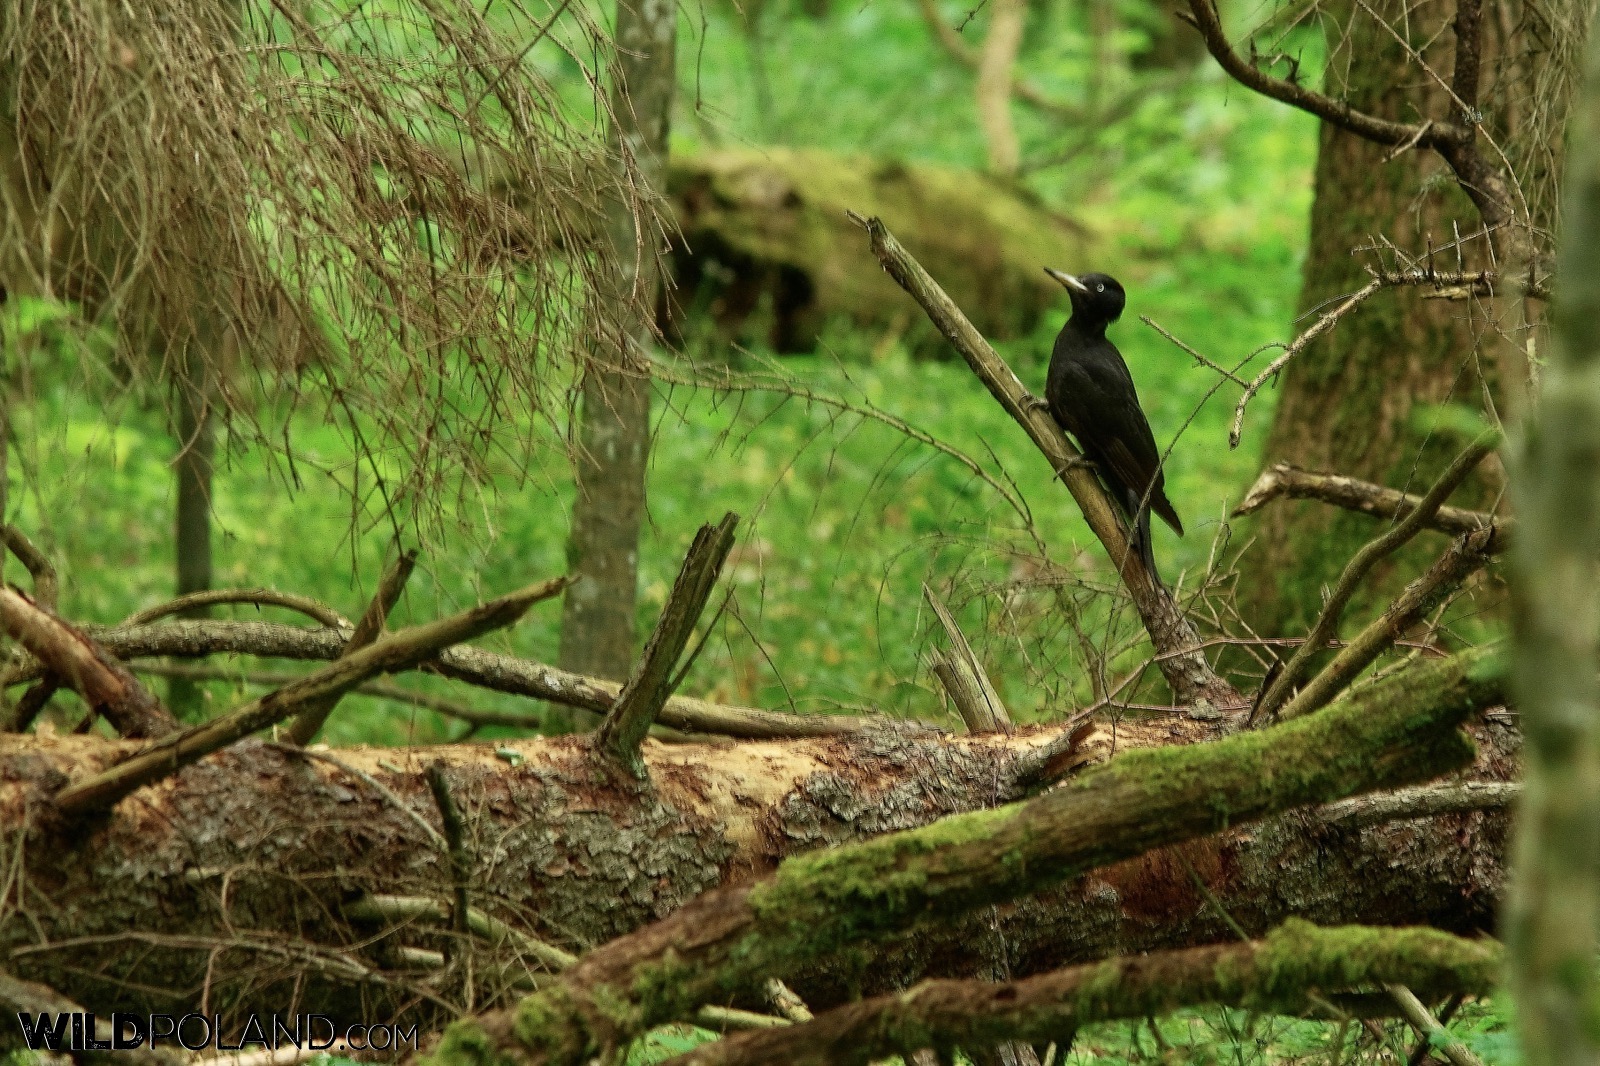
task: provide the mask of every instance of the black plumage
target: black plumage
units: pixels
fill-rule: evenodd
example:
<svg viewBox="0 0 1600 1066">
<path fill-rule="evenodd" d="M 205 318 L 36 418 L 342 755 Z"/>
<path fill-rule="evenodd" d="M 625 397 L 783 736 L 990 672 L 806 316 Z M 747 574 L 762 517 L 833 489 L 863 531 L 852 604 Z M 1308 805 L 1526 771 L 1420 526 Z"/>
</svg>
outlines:
<svg viewBox="0 0 1600 1066">
<path fill-rule="evenodd" d="M 1115 279 L 1103 274 L 1072 275 L 1047 268 L 1046 272 L 1068 290 L 1073 313 L 1056 338 L 1048 372 L 1045 401 L 1053 418 L 1076 439 L 1086 458 L 1093 462 L 1104 485 L 1131 523 L 1136 546 L 1152 573 L 1156 573 L 1151 545 L 1149 514 L 1153 511 L 1181 536 L 1184 532 L 1180 518 L 1165 494 L 1160 452 L 1140 403 L 1132 376 L 1117 348 L 1106 336 L 1106 328 L 1122 314 L 1126 300 L 1125 290 Z"/>
</svg>

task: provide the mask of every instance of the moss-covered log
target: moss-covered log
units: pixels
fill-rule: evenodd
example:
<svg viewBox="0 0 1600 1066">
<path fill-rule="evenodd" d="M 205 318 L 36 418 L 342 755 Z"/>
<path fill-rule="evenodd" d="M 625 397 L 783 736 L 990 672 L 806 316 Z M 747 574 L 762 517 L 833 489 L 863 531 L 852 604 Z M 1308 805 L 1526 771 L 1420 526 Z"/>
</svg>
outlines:
<svg viewBox="0 0 1600 1066">
<path fill-rule="evenodd" d="M 1293 919 L 1262 940 L 1113 959 L 1016 981 L 998 982 L 938 980 L 923 983 L 905 993 L 865 1000 L 838 1008 L 804 1024 L 736 1035 L 671 1060 L 670 1066 L 854 1066 L 888 1054 L 926 1048 L 982 1048 L 1008 1039 L 1047 1043 L 1083 1024 L 1114 1019 L 1141 1019 L 1185 1006 L 1219 1004 L 1264 1011 L 1301 1012 L 1311 1007 L 1315 996 L 1394 983 L 1441 994 L 1490 992 L 1498 981 L 1502 953 L 1493 941 L 1468 941 L 1432 929 L 1349 927 L 1324 929 Z"/>
<path fill-rule="evenodd" d="M 488 932 L 460 945 L 444 921 L 421 917 L 374 925 L 355 904 L 373 894 L 434 900 L 415 913 L 446 914 L 453 882 L 425 769 L 439 761 L 467 826 L 470 905 L 488 918 L 576 954 L 668 915 L 701 892 L 767 875 L 786 857 L 918 825 L 1007 798 L 1006 783 L 1053 740 L 1048 731 L 977 737 L 869 729 L 831 738 L 643 746 L 649 789 L 602 776 L 579 737 L 414 749 L 351 749 L 311 753 L 249 741 L 207 758 L 94 818 L 69 824 L 52 818 L 47 797 L 66 780 L 94 773 L 135 745 L 86 737 L 0 737 L 0 814 L 13 888 L 0 915 L 0 944 L 11 971 L 99 1012 L 199 1009 L 231 1017 L 313 1004 L 329 1015 L 433 1024 L 464 1003 L 462 971 L 471 959 L 478 1008 L 512 1001 L 517 981 L 544 972 L 548 953 Z M 1118 954 L 1234 939 L 1205 892 L 1255 935 L 1296 914 L 1327 924 L 1425 922 L 1464 932 L 1489 925 L 1500 891 L 1504 812 L 1475 803 L 1430 805 L 1425 819 L 1382 823 L 1344 811 L 1296 812 L 1118 863 L 1011 904 L 948 919 L 858 956 L 815 959 L 791 983 L 817 1009 L 935 977 L 982 974 L 1000 957 L 1017 976 Z M 1481 752 L 1473 777 L 1501 781 L 1509 774 L 1517 738 L 1502 715 L 1473 727 Z M 1121 722 L 1113 738 L 1118 749 L 1199 740 L 1205 727 L 1185 719 Z M 416 970 L 417 948 L 443 955 L 450 946 L 451 969 Z M 1085 743 L 1090 752 L 1111 746 L 1113 733 L 1103 729 Z"/>
<path fill-rule="evenodd" d="M 985 335 L 1006 340 L 1029 332 L 1047 310 L 1064 306 L 1059 289 L 1041 272 L 1044 266 L 1081 262 L 1087 242 L 1082 229 L 1008 182 L 964 170 L 802 149 L 766 147 L 758 150 L 726 150 L 672 161 L 669 186 L 680 234 L 673 251 L 675 322 L 696 311 L 707 313 L 729 335 L 747 342 L 765 342 L 781 352 L 811 350 L 824 323 L 836 315 L 870 330 L 938 341 L 865 249 L 845 211 L 881 216 L 947 289 Z"/>
<path fill-rule="evenodd" d="M 770 977 L 789 978 L 820 960 L 861 958 L 876 944 L 918 932 L 983 905 L 1009 901 L 1166 844 L 1181 842 L 1287 809 L 1432 777 L 1470 763 L 1473 750 L 1457 727 L 1471 711 L 1498 696 L 1502 679 L 1498 661 L 1470 654 L 1410 671 L 1359 691 L 1326 711 L 1274 728 L 1195 746 L 1132 751 L 1029 802 L 947 818 L 928 827 L 788 860 L 770 878 L 705 893 L 666 920 L 593 951 L 552 986 L 524 999 L 516 1010 L 452 1026 L 434 1061 L 452 1066 L 481 1061 L 486 1045 L 541 1063 L 580 1063 L 598 1051 L 619 1046 L 653 1024 L 685 1016 L 703 1003 L 734 996 Z"/>
</svg>

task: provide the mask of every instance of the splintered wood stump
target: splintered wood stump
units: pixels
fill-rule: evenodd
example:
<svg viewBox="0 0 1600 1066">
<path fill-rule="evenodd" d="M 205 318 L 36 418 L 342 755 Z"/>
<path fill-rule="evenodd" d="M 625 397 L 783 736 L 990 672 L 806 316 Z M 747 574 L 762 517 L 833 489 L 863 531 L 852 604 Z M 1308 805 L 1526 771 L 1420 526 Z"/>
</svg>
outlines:
<svg viewBox="0 0 1600 1066">
<path fill-rule="evenodd" d="M 425 771 L 437 761 L 463 820 L 470 906 L 516 930 L 574 954 L 666 915 L 707 888 L 767 872 L 786 855 L 912 826 L 1009 799 L 1008 784 L 1057 738 L 1057 730 L 960 737 L 887 727 L 834 738 L 643 746 L 648 783 L 607 772 L 582 736 L 418 749 L 353 749 L 311 754 L 250 739 L 130 795 L 105 814 L 68 819 L 52 808 L 48 796 L 137 749 L 138 744 L 83 737 L 0 736 L 0 806 L 13 876 L 0 934 L 13 976 L 43 983 L 94 1011 L 316 1012 L 370 1021 L 402 1015 L 429 1025 L 467 1001 L 466 959 L 471 959 L 471 1001 L 479 1010 L 524 991 L 547 965 L 507 937 L 461 940 L 449 921 L 399 920 L 387 926 L 351 917 L 371 895 L 429 898 L 448 916 L 455 883 Z M 1503 811 L 1478 811 L 1367 826 L 1348 812 L 1299 811 L 1098 871 L 1056 891 L 918 935 L 873 958 L 822 965 L 793 984 L 815 1009 L 931 975 L 977 974 L 1002 956 L 1016 975 L 1112 954 L 1233 939 L 1208 892 L 1253 936 L 1293 914 L 1319 922 L 1432 923 L 1456 931 L 1490 927 L 1502 878 Z M 1116 748 L 1195 740 L 1205 727 L 1183 719 L 1101 728 L 1056 771 Z M 1478 726 L 1477 779 L 1508 778 L 1517 736 L 1493 722 Z"/>
</svg>

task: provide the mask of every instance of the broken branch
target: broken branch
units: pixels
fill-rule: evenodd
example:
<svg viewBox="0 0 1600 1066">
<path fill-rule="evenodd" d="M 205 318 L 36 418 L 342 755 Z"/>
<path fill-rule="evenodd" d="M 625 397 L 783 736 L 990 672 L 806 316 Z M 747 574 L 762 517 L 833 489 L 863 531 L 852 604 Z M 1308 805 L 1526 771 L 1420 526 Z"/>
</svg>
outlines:
<svg viewBox="0 0 1600 1066">
<path fill-rule="evenodd" d="M 105 717 L 125 738 L 160 737 L 177 729 L 177 723 L 159 701 L 142 686 L 124 666 L 81 630 L 57 616 L 49 607 L 32 601 L 11 587 L 0 587 L 0 627 L 33 655 L 48 672 L 47 683 L 67 685 L 80 694 L 91 709 Z"/>
<path fill-rule="evenodd" d="M 641 659 L 596 732 L 595 749 L 617 765 L 642 778 L 645 774 L 639 756 L 640 746 L 670 696 L 675 682 L 673 674 L 733 545 L 738 517 L 729 511 L 717 526 L 704 525 L 697 532 Z"/>
<path fill-rule="evenodd" d="M 57 607 L 59 587 L 56 571 L 48 559 L 21 530 L 10 524 L 0 525 L 0 536 L 5 546 L 22 564 L 33 580 L 34 600 L 53 610 Z"/>
<path fill-rule="evenodd" d="M 1312 499 L 1380 518 L 1392 519 L 1410 514 L 1422 501 L 1421 496 L 1343 475 L 1314 473 L 1283 463 L 1276 463 L 1263 472 L 1231 514 L 1240 517 L 1253 513 L 1277 498 Z M 1458 536 L 1492 528 L 1493 534 L 1481 549 L 1487 553 L 1498 554 L 1508 545 L 1514 519 L 1450 506 L 1442 506 L 1424 524 L 1426 528 Z"/>
<path fill-rule="evenodd" d="M 267 588 L 240 588 L 203 590 L 184 595 L 134 614 L 123 622 L 122 626 L 135 626 L 152 622 L 197 608 L 228 604 L 245 604 L 280 607 L 301 613 L 327 627 L 337 630 L 349 630 L 352 624 L 335 610 L 309 597 Z"/>
<path fill-rule="evenodd" d="M 1350 559 L 1306 639 L 1262 695 L 1250 718 L 1274 718 L 1303 678 L 1313 659 L 1337 633 L 1344 610 L 1360 583 L 1377 563 L 1410 541 L 1455 489 L 1499 443 L 1499 433 L 1490 431 L 1481 435 L 1454 460 L 1415 508 L 1383 535 L 1369 542 Z M 1366 651 L 1354 652 L 1347 647 L 1346 658 L 1351 660 Z"/>
<path fill-rule="evenodd" d="M 401 552 L 380 580 L 379 587 L 338 658 L 344 659 L 375 641 L 381 634 L 388 617 L 397 602 L 415 565 L 418 553 L 413 549 Z M 312 702 L 298 715 L 289 730 L 289 741 L 303 746 L 313 740 L 339 702 L 339 695 Z"/>
</svg>

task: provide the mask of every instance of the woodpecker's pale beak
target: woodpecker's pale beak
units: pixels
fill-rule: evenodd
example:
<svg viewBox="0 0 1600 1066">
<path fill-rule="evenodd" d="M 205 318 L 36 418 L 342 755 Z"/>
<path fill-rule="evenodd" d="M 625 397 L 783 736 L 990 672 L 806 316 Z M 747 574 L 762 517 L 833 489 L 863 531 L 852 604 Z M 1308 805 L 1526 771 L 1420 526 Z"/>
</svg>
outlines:
<svg viewBox="0 0 1600 1066">
<path fill-rule="evenodd" d="M 1044 272 L 1063 286 L 1080 293 L 1087 294 L 1090 290 L 1078 277 L 1055 269 L 1046 267 Z"/>
</svg>

